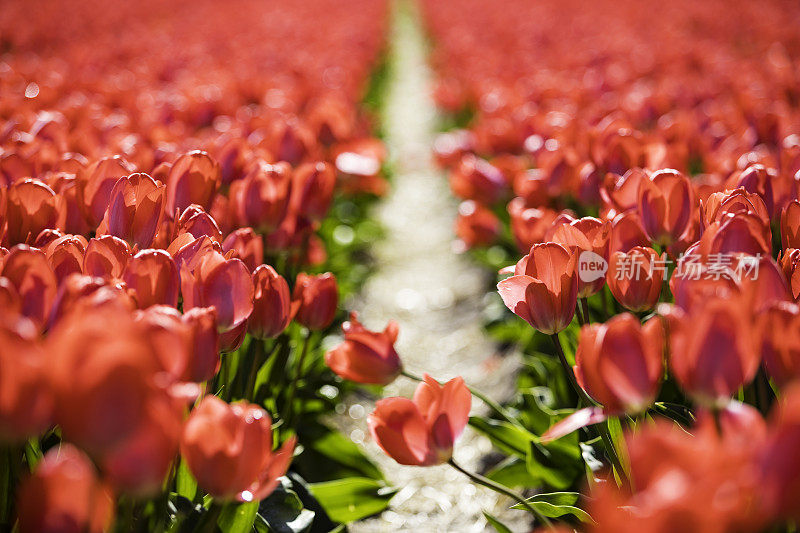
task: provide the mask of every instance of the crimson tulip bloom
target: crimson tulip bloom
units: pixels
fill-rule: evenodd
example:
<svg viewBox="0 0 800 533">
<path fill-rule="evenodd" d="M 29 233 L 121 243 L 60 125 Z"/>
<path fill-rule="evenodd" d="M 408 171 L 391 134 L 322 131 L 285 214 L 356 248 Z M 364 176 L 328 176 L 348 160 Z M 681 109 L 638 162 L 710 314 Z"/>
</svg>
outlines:
<svg viewBox="0 0 800 533">
<path fill-rule="evenodd" d="M 512 233 L 518 249 L 522 252 L 526 252 L 530 250 L 533 245 L 541 243 L 543 241 L 546 234 L 551 228 L 558 215 L 557 211 L 547 208 L 532 208 L 526 207 L 524 201 L 520 198 L 515 198 L 508 204 L 507 209 L 510 216 L 510 221 Z"/>
<path fill-rule="evenodd" d="M 30 243 L 44 230 L 50 228 L 55 228 L 58 218 L 57 198 L 55 192 L 43 182 L 35 179 L 26 179 L 16 182 L 8 188 L 6 198 L 7 239 L 11 244 Z"/>
<path fill-rule="evenodd" d="M 465 154 L 456 167 L 450 174 L 450 185 L 454 195 L 461 199 L 478 201 L 486 205 L 491 205 L 497 202 L 507 191 L 508 185 L 500 170 L 487 161 L 472 154 Z"/>
<path fill-rule="evenodd" d="M 221 332 L 228 332 L 243 328 L 253 309 L 254 286 L 249 270 L 240 259 L 226 259 L 220 252 L 212 251 L 201 258 L 192 272 L 184 263 L 181 269 L 181 289 L 184 301 L 184 311 L 197 307 L 215 307 L 218 315 L 218 325 Z"/>
<path fill-rule="evenodd" d="M 585 217 L 578 219 L 574 219 L 568 215 L 562 215 L 555 221 L 555 225 L 549 233 L 547 239 L 565 246 L 580 258 L 581 252 L 592 252 L 596 258 L 608 260 L 608 246 L 610 234 L 610 224 L 592 217 Z M 606 276 L 602 275 L 593 280 L 585 281 L 579 277 L 578 284 L 578 298 L 588 297 L 598 292 L 605 284 Z"/>
<path fill-rule="evenodd" d="M 222 242 L 222 233 L 215 219 L 200 206 L 196 204 L 192 204 L 183 211 L 175 222 L 175 235 L 179 236 L 184 233 L 188 233 L 195 238 L 199 238 L 203 236 L 207 236 L 215 242 Z"/>
<path fill-rule="evenodd" d="M 84 256 L 88 243 L 84 237 L 80 235 L 64 235 L 53 240 L 43 248 L 49 263 L 58 281 L 62 282 L 65 278 L 71 274 L 81 274 L 83 269 Z"/>
<path fill-rule="evenodd" d="M 17 245 L 11 249 L 4 262 L 2 274 L 13 285 L 20 297 L 22 305 L 21 311 L 24 316 L 32 320 L 37 327 L 43 327 L 50 312 L 57 293 L 58 286 L 56 277 L 51 268 L 44 253 L 37 249 L 24 245 Z"/>
<path fill-rule="evenodd" d="M 286 215 L 292 188 L 292 170 L 290 165 L 284 161 L 273 165 L 260 164 L 248 174 L 244 179 L 234 182 L 231 187 L 230 197 L 232 204 L 231 208 L 238 223 L 243 226 L 251 226 L 265 232 L 275 229 Z"/>
<path fill-rule="evenodd" d="M 118 155 L 98 160 L 77 174 L 77 194 L 78 204 L 86 220 L 92 227 L 96 227 L 103 219 L 108 206 L 113 188 L 120 179 L 131 174 L 134 170 L 133 166 Z"/>
<path fill-rule="evenodd" d="M 236 257 L 242 260 L 251 272 L 255 271 L 258 266 L 261 265 L 264 259 L 264 245 L 262 236 L 258 234 L 251 228 L 247 227 L 243 228 L 239 228 L 227 236 L 223 243 L 223 249 L 226 253 L 233 250 Z"/>
<path fill-rule="evenodd" d="M 301 272 L 297 277 L 293 293 L 293 302 L 297 309 L 295 321 L 311 330 L 321 330 L 327 328 L 333 321 L 338 303 L 338 289 L 334 275 L 330 272 L 319 275 L 309 275 Z"/>
<path fill-rule="evenodd" d="M 697 211 L 696 200 L 692 186 L 687 177 L 675 170 L 665 169 L 654 173 L 647 179 L 643 179 L 640 183 L 637 207 L 640 215 L 645 232 L 652 241 L 659 244 L 670 244 L 680 239 L 690 228 Z"/>
<path fill-rule="evenodd" d="M 649 179 L 648 174 L 642 168 L 635 167 L 628 170 L 622 175 L 611 173 L 606 174 L 599 192 L 603 205 L 601 214 L 605 218 L 611 219 L 624 212 L 634 209 L 637 204 L 640 187 L 642 182 Z"/>
<path fill-rule="evenodd" d="M 701 255 L 742 253 L 750 255 L 771 255 L 772 246 L 770 226 L 765 224 L 759 216 L 748 213 L 740 213 L 736 214 L 727 214 L 719 221 L 713 223 L 706 228 L 699 242 L 698 250 Z"/>
<path fill-rule="evenodd" d="M 327 163 L 304 163 L 295 169 L 292 178 L 292 187 L 290 205 L 293 214 L 312 220 L 321 220 L 326 216 L 330 208 L 337 177 L 332 167 Z"/>
<path fill-rule="evenodd" d="M 707 226 L 724 219 L 725 215 L 732 214 L 748 213 L 757 217 L 768 227 L 770 220 L 769 213 L 763 199 L 758 194 L 750 192 L 743 188 L 733 189 L 722 192 L 711 193 L 705 202 L 701 202 L 703 210 L 704 220 L 705 225 Z"/>
<path fill-rule="evenodd" d="M 206 152 L 195 150 L 182 155 L 173 163 L 167 179 L 166 200 L 165 208 L 168 216 L 172 217 L 177 212 L 181 212 L 192 204 L 199 204 L 206 212 L 210 209 L 212 201 L 221 181 L 221 172 L 219 164 L 209 156 Z"/>
<path fill-rule="evenodd" d="M 47 452 L 32 475 L 22 483 L 19 490 L 17 508 L 20 532 L 62 532 L 83 531 L 89 533 L 99 533 L 111 530 L 115 508 L 113 495 L 109 487 L 101 481 L 91 460 L 82 452 L 70 444 L 64 443 Z"/>
<path fill-rule="evenodd" d="M 746 301 L 732 297 L 727 299 L 713 298 L 692 307 L 688 312 L 673 306 L 667 314 L 669 321 L 670 368 L 681 387 L 703 404 L 715 405 L 729 401 L 730 396 L 753 379 L 760 363 L 760 355 L 758 333 L 753 326 L 753 318 Z"/>
<path fill-rule="evenodd" d="M 424 381 L 419 384 L 412 400 L 400 397 L 388 398 L 377 401 L 375 410 L 368 418 L 370 433 L 380 447 L 398 463 L 406 465 L 427 466 L 444 463 L 452 457 L 453 445 L 462 432 L 467 423 L 471 404 L 471 395 L 462 378 L 456 377 L 442 385 L 425 373 Z"/>
<path fill-rule="evenodd" d="M 271 417 L 258 406 L 244 402 L 229 405 L 214 396 L 206 396 L 192 412 L 184 427 L 180 447 L 181 453 L 201 487 L 214 497 L 221 500 L 258 501 L 267 497 L 278 484 L 278 478 L 285 474 L 291 461 L 296 441 L 294 437 L 286 441 L 278 451 L 273 452 Z"/>
<path fill-rule="evenodd" d="M 654 401 L 664 369 L 663 360 L 664 333 L 659 318 L 652 318 L 643 327 L 637 318 L 630 314 L 624 313 L 612 318 L 604 324 L 590 324 L 582 328 L 576 355 L 575 375 L 581 387 L 610 413 L 639 413 Z"/>
<path fill-rule="evenodd" d="M 266 265 L 260 265 L 253 273 L 254 294 L 253 303 L 253 309 L 248 324 L 248 330 L 251 335 L 260 338 L 268 338 L 275 337 L 284 331 L 291 321 L 293 312 L 290 290 L 285 279 L 276 272 L 272 266 Z"/>
<path fill-rule="evenodd" d="M 578 278 L 575 269 L 576 257 L 560 244 L 550 242 L 534 245 L 529 254 L 525 256 L 516 264 L 514 275 L 498 283 L 497 288 L 506 306 L 513 312 L 525 320 L 535 328 L 546 334 L 554 334 L 566 328 L 572 320 L 577 302 Z"/>
<path fill-rule="evenodd" d="M 111 280 L 121 278 L 132 256 L 130 248 L 126 241 L 112 235 L 106 235 L 89 240 L 87 245 L 83 261 L 83 272 L 88 275 L 100 277 Z"/>
<path fill-rule="evenodd" d="M 501 223 L 495 214 L 492 211 L 481 205 L 471 200 L 460 203 L 458 217 L 455 223 L 455 231 L 456 235 L 467 249 L 473 248 L 477 246 L 487 246 L 492 244 L 497 241 L 501 231 Z"/>
<path fill-rule="evenodd" d="M 619 252 L 627 252 L 636 247 L 649 247 L 650 241 L 646 235 L 642 226 L 640 216 L 634 211 L 627 211 L 614 217 L 611 222 L 611 233 L 609 239 L 609 249 L 610 253 Z"/>
<path fill-rule="evenodd" d="M 663 265 L 659 265 L 659 256 L 652 248 L 640 247 L 636 246 L 626 253 L 618 252 L 611 255 L 609 263 L 608 286 L 616 300 L 626 308 L 634 312 L 640 312 L 653 308 L 658 301 L 665 275 Z"/>
<path fill-rule="evenodd" d="M 122 277 L 129 288 L 135 292 L 135 298 L 141 310 L 152 305 L 162 304 L 177 307 L 180 284 L 180 279 L 176 265 L 171 256 L 163 250 L 148 249 L 138 252 L 128 263 Z"/>
<path fill-rule="evenodd" d="M 400 373 L 402 369 L 401 361 L 394 347 L 398 333 L 398 324 L 391 320 L 382 332 L 374 332 L 367 329 L 357 320 L 357 315 L 354 311 L 350 316 L 350 320 L 341 326 L 344 333 L 344 342 L 326 353 L 325 358 L 326 363 L 331 370 L 342 378 L 359 383 L 385 385 L 392 382 Z"/>
<path fill-rule="evenodd" d="M 781 236 L 781 240 L 783 248 L 800 248 L 800 201 L 795 199 L 786 206 L 783 211 L 780 222 Z"/>
<path fill-rule="evenodd" d="M 752 164 L 743 170 L 732 174 L 726 184 L 730 188 L 737 188 L 741 187 L 753 194 L 757 194 L 763 199 L 768 212 L 771 218 L 775 210 L 775 205 L 772 182 L 777 179 L 774 169 L 767 169 L 763 164 Z"/>
<path fill-rule="evenodd" d="M 119 237 L 140 248 L 147 248 L 151 246 L 162 220 L 164 199 L 166 186 L 144 173 L 134 173 L 117 181 L 110 193 L 108 207 L 98 229 L 98 235 L 109 234 Z"/>
</svg>

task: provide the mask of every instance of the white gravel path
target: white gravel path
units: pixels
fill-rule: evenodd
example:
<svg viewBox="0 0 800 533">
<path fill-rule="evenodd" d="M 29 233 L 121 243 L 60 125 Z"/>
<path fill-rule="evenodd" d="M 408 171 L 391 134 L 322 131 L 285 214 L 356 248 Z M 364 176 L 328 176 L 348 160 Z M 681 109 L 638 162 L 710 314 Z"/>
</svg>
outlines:
<svg viewBox="0 0 800 533">
<path fill-rule="evenodd" d="M 435 106 L 429 94 L 432 74 L 426 64 L 426 45 L 417 21 L 408 4 L 401 4 L 394 19 L 390 55 L 392 68 L 383 120 L 395 172 L 391 192 L 377 207 L 375 215 L 387 229 L 387 237 L 373 250 L 379 266 L 352 307 L 360 311 L 360 318 L 369 328 L 382 328 L 390 318 L 400 323 L 400 335 L 397 347 L 407 369 L 418 374 L 425 372 L 443 380 L 460 374 L 470 384 L 501 400 L 513 392 L 516 357 L 499 358 L 491 341 L 486 338 L 480 325 L 488 273 L 452 251 L 453 227 L 457 206 L 443 175 L 432 163 L 431 148 L 438 122 Z M 511 501 L 475 484 L 447 465 L 425 468 L 400 466 L 384 455 L 368 435 L 365 418 L 375 404 L 354 399 L 341 423 L 354 441 L 362 443 L 386 474 L 392 484 L 401 489 L 383 515 L 351 526 L 355 533 L 392 531 L 435 532 L 473 532 L 491 530 L 483 516 L 482 509 L 503 517 L 517 531 L 525 531 L 525 513 L 506 510 Z M 482 457 L 491 451 L 489 440 L 468 428 L 456 446 L 455 459 L 468 468 L 476 470 Z M 402 377 L 385 389 L 385 396 L 412 396 L 416 383 Z M 485 407 L 477 399 L 473 403 L 473 412 L 485 412 Z"/>
</svg>

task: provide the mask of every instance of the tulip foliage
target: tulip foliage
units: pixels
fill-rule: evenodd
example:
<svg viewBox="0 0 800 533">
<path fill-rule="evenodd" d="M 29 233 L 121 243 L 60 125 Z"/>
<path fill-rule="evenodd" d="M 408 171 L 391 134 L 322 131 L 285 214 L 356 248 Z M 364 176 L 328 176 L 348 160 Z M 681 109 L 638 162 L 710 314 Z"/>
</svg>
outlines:
<svg viewBox="0 0 800 533">
<path fill-rule="evenodd" d="M 521 345 L 524 364 L 518 377 L 518 394 L 487 417 L 472 417 L 469 424 L 489 437 L 506 458 L 487 472 L 488 478 L 517 493 L 538 526 L 561 521 L 568 531 L 794 531 L 798 517 L 800 461 L 794 438 L 797 417 L 799 272 L 800 87 L 800 9 L 782 2 L 511 1 L 499 6 L 478 0 L 422 1 L 422 11 L 433 40 L 437 104 L 453 118 L 453 128 L 438 137 L 432 149 L 461 205 L 455 228 L 462 249 L 500 274 L 497 292 L 510 313 L 494 312 L 488 330 L 504 343 Z M 411 406 L 397 405 L 395 417 L 413 420 Z M 409 459 L 400 449 L 383 447 L 401 462 Z M 377 420 L 389 420 L 386 405 L 378 404 Z M 525 490 L 541 492 L 523 502 Z"/>
<path fill-rule="evenodd" d="M 385 189 L 383 144 L 375 136 L 364 99 L 383 47 L 387 6 L 382 0 L 293 2 L 199 1 L 108 3 L 94 0 L 44 1 L 31 14 L 28 2 L 11 0 L 0 9 L 0 387 L 0 530 L 27 532 L 102 531 L 274 531 L 327 530 L 384 507 L 392 493 L 377 470 L 354 444 L 322 422 L 349 388 L 325 366 L 321 345 L 324 336 L 337 332 L 344 317 L 338 302 L 357 288 L 367 269 L 358 255 L 378 232 L 364 212 L 369 201 Z M 373 496 L 341 513 L 335 500 L 316 489 L 318 482 L 351 483 L 353 478 L 372 487 Z"/>
</svg>

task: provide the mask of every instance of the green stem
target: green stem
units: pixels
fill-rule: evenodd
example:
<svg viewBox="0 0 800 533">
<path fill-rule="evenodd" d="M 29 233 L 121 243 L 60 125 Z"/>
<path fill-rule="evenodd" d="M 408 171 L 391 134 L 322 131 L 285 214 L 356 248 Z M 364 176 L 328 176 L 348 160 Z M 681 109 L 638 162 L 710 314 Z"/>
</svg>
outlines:
<svg viewBox="0 0 800 533">
<path fill-rule="evenodd" d="M 447 462 L 455 469 L 465 475 L 473 481 L 494 491 L 509 497 L 516 501 L 523 506 L 540 521 L 549 527 L 553 524 L 549 519 L 534 508 L 523 496 L 518 494 L 504 486 L 489 479 L 479 474 L 471 472 L 465 469 L 457 463 L 452 458 Z"/>
<path fill-rule="evenodd" d="M 285 416 L 281 417 L 290 422 L 291 422 L 294 416 L 293 407 L 294 398 L 297 390 L 299 381 L 302 376 L 304 363 L 308 352 L 311 339 L 313 333 L 311 330 L 307 330 L 295 370 L 295 374 L 293 378 L 287 395 L 287 399 L 284 411 Z"/>
<path fill-rule="evenodd" d="M 265 340 L 254 338 L 251 341 L 251 349 L 255 352 L 251 360 L 252 365 L 250 370 L 243 394 L 243 398 L 250 402 L 254 401 L 255 393 L 255 384 L 258 372 L 263 364 L 268 359 L 265 348 Z M 270 352 L 270 357 L 274 354 L 277 349 L 278 345 L 277 342 Z"/>
<path fill-rule="evenodd" d="M 583 311 L 584 319 L 584 323 L 587 324 L 591 322 L 591 318 L 588 300 L 586 297 L 580 299 L 580 305 Z"/>
<path fill-rule="evenodd" d="M 468 386 L 468 389 L 473 396 L 479 399 L 504 419 L 508 422 L 516 426 L 520 423 L 498 403 L 483 393 L 473 388 Z M 410 379 L 421 382 L 423 378 L 403 369 L 401 373 L 404 376 Z"/>
</svg>

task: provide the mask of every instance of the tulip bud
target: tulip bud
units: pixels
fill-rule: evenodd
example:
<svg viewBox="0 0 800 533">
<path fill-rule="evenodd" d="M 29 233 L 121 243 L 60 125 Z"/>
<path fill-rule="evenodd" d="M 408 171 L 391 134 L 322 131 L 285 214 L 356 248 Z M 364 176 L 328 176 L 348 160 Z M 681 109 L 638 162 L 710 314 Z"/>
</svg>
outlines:
<svg viewBox="0 0 800 533">
<path fill-rule="evenodd" d="M 229 405 L 214 396 L 206 396 L 192 412 L 184 427 L 180 448 L 181 453 L 200 486 L 215 498 L 222 500 L 258 501 L 267 497 L 278 484 L 278 478 L 286 473 L 291 461 L 296 441 L 294 437 L 286 441 L 278 451 L 272 452 L 271 417 L 258 406 L 244 402 Z"/>
<path fill-rule="evenodd" d="M 789 248 L 800 248 L 800 201 L 795 199 L 786 206 L 782 213 L 780 224 L 782 245 L 784 249 Z"/>
<path fill-rule="evenodd" d="M 492 205 L 501 199 L 508 189 L 507 184 L 500 170 L 487 161 L 470 154 L 463 156 L 456 168 L 450 174 L 450 185 L 454 195 L 461 199 L 478 201 L 486 205 Z"/>
<path fill-rule="evenodd" d="M 493 212 L 485 207 L 473 201 L 469 200 L 461 203 L 459 207 L 458 216 L 455 225 L 455 231 L 456 235 L 466 249 L 477 247 L 489 246 L 498 240 L 501 230 L 501 224 L 499 220 Z"/>
<path fill-rule="evenodd" d="M 99 533 L 111 530 L 115 509 L 113 495 L 107 486 L 101 482 L 94 466 L 89 458 L 71 444 L 64 443 L 47 452 L 31 477 L 22 482 L 19 490 L 17 507 L 19 523 L 19 529 L 22 533 L 35 532 L 62 532 L 83 531 L 89 533 Z"/>
<path fill-rule="evenodd" d="M 800 296 L 800 265 L 800 250 L 791 248 L 785 249 L 779 257 L 780 266 L 788 283 L 791 295 L 796 301 Z"/>
<path fill-rule="evenodd" d="M 614 317 L 604 324 L 590 324 L 582 328 L 576 355 L 575 375 L 581 387 L 593 398 L 604 406 L 606 413 L 638 413 L 645 409 L 654 401 L 663 372 L 663 357 L 664 333 L 659 318 L 652 318 L 643 327 L 637 318 L 625 312 Z"/>
<path fill-rule="evenodd" d="M 235 182 L 231 187 L 230 197 L 234 214 L 239 224 L 243 226 L 251 226 L 265 232 L 275 229 L 286 215 L 289 203 L 290 193 L 292 189 L 292 169 L 288 163 L 282 162 L 274 165 L 260 164 L 242 180 Z"/>
<path fill-rule="evenodd" d="M 253 311 L 248 322 L 248 330 L 251 335 L 260 338 L 268 338 L 277 336 L 285 330 L 292 318 L 291 294 L 286 280 L 276 272 L 272 266 L 260 265 L 253 273 L 254 292 Z"/>
<path fill-rule="evenodd" d="M 39 329 L 43 327 L 51 310 L 58 289 L 57 280 L 47 261 L 46 256 L 40 250 L 23 245 L 17 245 L 11 249 L 4 263 L 2 274 L 14 287 L 21 298 L 22 306 L 21 311 L 23 315 L 32 320 Z"/>
<path fill-rule="evenodd" d="M 239 228 L 227 236 L 223 243 L 223 249 L 226 253 L 233 250 L 236 257 L 242 260 L 251 272 L 255 271 L 258 266 L 261 265 L 264 259 L 264 245 L 262 236 L 258 234 L 251 228 L 247 227 L 243 228 Z"/>
<path fill-rule="evenodd" d="M 793 303 L 781 302 L 774 304 L 758 315 L 758 323 L 761 329 L 761 353 L 767 372 L 778 384 L 783 385 L 800 376 L 800 308 Z"/>
<path fill-rule="evenodd" d="M 199 204 L 206 212 L 210 209 L 213 199 L 221 182 L 221 173 L 219 164 L 210 157 L 206 152 L 195 150 L 182 155 L 174 163 L 171 168 L 167 179 L 166 200 L 166 214 L 171 217 L 177 212 L 181 212 L 192 204 Z"/>
<path fill-rule="evenodd" d="M 752 164 L 740 172 L 735 172 L 728 180 L 726 184 L 728 188 L 735 189 L 740 187 L 753 194 L 757 194 L 762 198 L 764 203 L 771 218 L 775 210 L 775 205 L 772 185 L 772 181 L 776 179 L 776 172 L 772 169 L 767 169 L 763 164 Z"/>
<path fill-rule="evenodd" d="M 196 204 L 192 204 L 183 211 L 178 219 L 175 223 L 175 235 L 179 236 L 184 233 L 188 233 L 195 238 L 199 238 L 203 236 L 207 236 L 215 242 L 222 242 L 222 233 L 217 223 L 212 216 L 205 212 L 202 207 Z"/>
<path fill-rule="evenodd" d="M 330 165 L 326 163 L 305 163 L 295 169 L 292 179 L 292 186 L 290 207 L 293 213 L 298 216 L 313 220 L 321 220 L 328 214 L 336 182 L 336 176 Z"/>
<path fill-rule="evenodd" d="M 686 176 L 675 170 L 665 169 L 656 172 L 647 179 L 643 179 L 640 184 L 638 200 L 638 209 L 641 219 L 643 228 L 650 239 L 657 244 L 667 245 L 679 240 L 690 228 L 697 211 L 696 206 L 696 200 L 691 183 Z"/>
<path fill-rule="evenodd" d="M 127 242 L 115 236 L 106 235 L 101 237 L 94 238 L 89 241 L 84 254 L 83 267 L 83 272 L 88 275 L 112 280 L 121 278 L 131 258 L 131 252 Z"/>
<path fill-rule="evenodd" d="M 729 401 L 730 396 L 753 379 L 760 363 L 760 353 L 757 332 L 753 326 L 753 319 L 745 301 L 735 298 L 713 298 L 694 306 L 687 312 L 675 307 L 668 311 L 669 327 L 670 367 L 680 386 L 701 403 L 708 405 L 717 405 Z"/>
<path fill-rule="evenodd" d="M 96 227 L 103 219 L 108 206 L 112 191 L 116 183 L 122 178 L 131 174 L 134 169 L 130 164 L 119 156 L 115 156 L 101 159 L 92 164 L 77 175 L 77 200 L 85 218 L 92 227 Z"/>
<path fill-rule="evenodd" d="M 459 437 L 467 423 L 471 404 L 471 393 L 460 376 L 441 385 L 425 373 L 424 381 L 419 384 L 412 400 L 400 397 L 382 399 L 377 402 L 373 413 L 369 415 L 368 422 L 371 435 L 384 452 L 400 464 L 408 465 L 427 466 L 444 463 L 451 458 L 454 442 Z"/>
<path fill-rule="evenodd" d="M 58 281 L 62 282 L 65 278 L 71 274 L 81 274 L 82 272 L 85 251 L 88 243 L 84 237 L 79 235 L 64 235 L 49 243 L 43 250 L 47 257 L 49 263 Z"/>
<path fill-rule="evenodd" d="M 199 383 L 209 380 L 215 376 L 220 366 L 219 347 L 220 343 L 217 325 L 217 313 L 215 308 L 201 308 L 197 307 L 186 311 L 182 318 L 183 323 L 187 325 L 189 330 L 189 351 L 190 355 L 187 367 L 182 378 L 188 381 Z"/>
<path fill-rule="evenodd" d="M 635 247 L 626 253 L 618 252 L 612 254 L 609 263 L 608 286 L 616 300 L 626 308 L 634 312 L 646 311 L 653 308 L 658 302 L 665 274 L 664 268 L 659 265 L 660 258 L 653 248 Z"/>
<path fill-rule="evenodd" d="M 610 233 L 610 225 L 592 217 L 586 217 L 575 220 L 568 215 L 561 215 L 555 222 L 554 226 L 548 233 L 547 240 L 561 244 L 569 249 L 580 258 L 583 252 L 591 252 L 593 259 L 608 261 L 608 245 Z M 595 279 L 583 281 L 579 276 L 578 285 L 578 298 L 584 298 L 590 296 L 598 292 L 605 283 L 606 275 L 600 275 Z"/>
<path fill-rule="evenodd" d="M 109 234 L 119 237 L 140 248 L 147 248 L 151 246 L 162 219 L 164 198 L 166 187 L 145 173 L 134 173 L 129 176 L 120 178 L 111 190 L 108 207 L 98 230 L 98 234 Z"/>
<path fill-rule="evenodd" d="M 200 259 L 194 271 L 190 271 L 185 262 L 181 268 L 181 288 L 184 301 L 184 311 L 197 307 L 216 307 L 219 328 L 221 332 L 228 332 L 244 326 L 253 309 L 254 286 L 250 273 L 244 263 L 238 259 L 226 259 L 220 252 L 212 251 Z"/>
<path fill-rule="evenodd" d="M 514 275 L 498 283 L 497 288 L 506 306 L 513 312 L 544 333 L 549 335 L 559 332 L 568 326 L 574 315 L 577 299 L 578 278 L 575 269 L 576 257 L 560 244 L 550 242 L 535 245 L 531 248 L 530 253 L 522 258 L 515 267 Z"/>
<path fill-rule="evenodd" d="M 334 319 L 338 303 L 338 289 L 334 275 L 330 273 L 312 276 L 304 273 L 299 273 L 296 280 L 293 295 L 293 305 L 297 305 L 297 313 L 295 319 L 298 323 L 312 330 L 322 330 L 328 327 Z"/>
<path fill-rule="evenodd" d="M 636 247 L 648 247 L 650 242 L 643 230 L 639 215 L 634 211 L 627 211 L 617 215 L 611 222 L 611 232 L 609 240 L 609 250 L 612 255 L 615 252 L 627 252 Z"/>
<path fill-rule="evenodd" d="M 138 252 L 128 263 L 122 277 L 128 287 L 135 292 L 135 298 L 140 309 L 144 309 L 153 305 L 160 304 L 177 307 L 180 284 L 180 278 L 174 261 L 166 251 L 150 249 Z"/>
<path fill-rule="evenodd" d="M 649 180 L 649 175 L 642 169 L 637 167 L 630 169 L 622 175 L 611 173 L 606 174 L 599 192 L 603 206 L 601 210 L 601 214 L 602 218 L 611 219 L 626 211 L 632 210 L 637 206 L 639 191 L 642 181 Z"/>
<path fill-rule="evenodd" d="M 58 219 L 57 200 L 55 192 L 48 186 L 39 180 L 31 179 L 25 179 L 16 182 L 8 188 L 6 202 L 7 237 L 10 244 L 31 243 L 44 229 L 55 228 Z"/>
<path fill-rule="evenodd" d="M 548 208 L 530 208 L 526 207 L 524 201 L 520 198 L 515 198 L 508 204 L 507 209 L 510 216 L 510 222 L 511 228 L 517 248 L 522 252 L 527 252 L 536 244 L 542 243 L 546 234 L 551 227 L 553 223 L 558 216 L 558 213 Z"/>
<path fill-rule="evenodd" d="M 350 321 L 344 323 L 342 327 L 345 337 L 344 342 L 334 349 L 327 352 L 325 356 L 326 363 L 333 372 L 345 379 L 359 383 L 385 385 L 392 382 L 400 373 L 402 367 L 400 359 L 394 348 L 398 333 L 398 325 L 391 320 L 382 332 L 375 332 L 368 330 L 357 321 L 357 316 L 354 311 L 350 316 Z"/>
<path fill-rule="evenodd" d="M 734 190 L 727 190 L 723 192 L 712 193 L 702 205 L 705 225 L 708 226 L 725 218 L 725 215 L 731 214 L 736 215 L 742 213 L 746 213 L 754 215 L 760 219 L 762 223 L 768 226 L 770 222 L 770 217 L 763 199 L 757 194 L 749 192 L 743 188 L 739 188 Z"/>
</svg>

